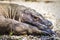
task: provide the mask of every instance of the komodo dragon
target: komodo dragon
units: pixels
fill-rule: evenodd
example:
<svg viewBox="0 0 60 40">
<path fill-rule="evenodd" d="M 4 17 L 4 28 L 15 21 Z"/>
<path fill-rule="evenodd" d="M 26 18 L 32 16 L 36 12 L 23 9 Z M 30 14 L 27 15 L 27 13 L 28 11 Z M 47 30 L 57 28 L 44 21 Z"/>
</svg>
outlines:
<svg viewBox="0 0 60 40">
<path fill-rule="evenodd" d="M 33 34 L 34 33 L 39 34 L 44 33 L 52 35 L 53 34 L 53 30 L 52 32 L 51 27 L 52 23 L 48 20 L 44 18 L 41 14 L 37 12 L 33 9 L 26 7 L 22 5 L 14 4 L 2 4 L 4 3 L 0 4 L 0 33 L 7 33 L 8 31 L 8 34 L 11 30 L 14 34 Z"/>
</svg>

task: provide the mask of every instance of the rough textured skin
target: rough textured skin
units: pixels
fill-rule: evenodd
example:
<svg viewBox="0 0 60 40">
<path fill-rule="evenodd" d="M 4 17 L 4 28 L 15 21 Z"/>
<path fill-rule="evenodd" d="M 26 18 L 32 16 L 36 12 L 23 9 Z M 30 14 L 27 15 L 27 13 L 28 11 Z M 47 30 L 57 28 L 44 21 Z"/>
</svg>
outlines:
<svg viewBox="0 0 60 40">
<path fill-rule="evenodd" d="M 11 31 L 15 34 L 30 34 L 37 33 L 35 34 L 46 33 L 52 35 L 53 33 L 51 29 L 50 28 L 52 24 L 51 22 L 47 20 L 40 14 L 34 10 L 21 5 L 13 4 L 0 4 L 0 31 L 1 33 L 10 32 Z M 3 31 L 2 30 L 3 28 Z M 1 31 L 2 31 L 2 32 L 1 32 Z"/>
</svg>

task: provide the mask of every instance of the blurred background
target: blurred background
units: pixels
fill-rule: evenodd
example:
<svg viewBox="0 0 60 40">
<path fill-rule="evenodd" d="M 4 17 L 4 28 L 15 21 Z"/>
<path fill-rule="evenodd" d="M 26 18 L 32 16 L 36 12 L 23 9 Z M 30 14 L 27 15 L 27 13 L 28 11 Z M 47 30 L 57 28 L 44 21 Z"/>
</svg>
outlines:
<svg viewBox="0 0 60 40">
<path fill-rule="evenodd" d="M 60 0 L 0 0 L 0 3 L 12 3 L 16 4 L 23 5 L 27 7 L 29 7 L 36 10 L 38 12 L 43 15 L 46 19 L 50 20 L 53 24 L 53 29 L 51 30 L 55 31 L 60 34 Z"/>
</svg>

